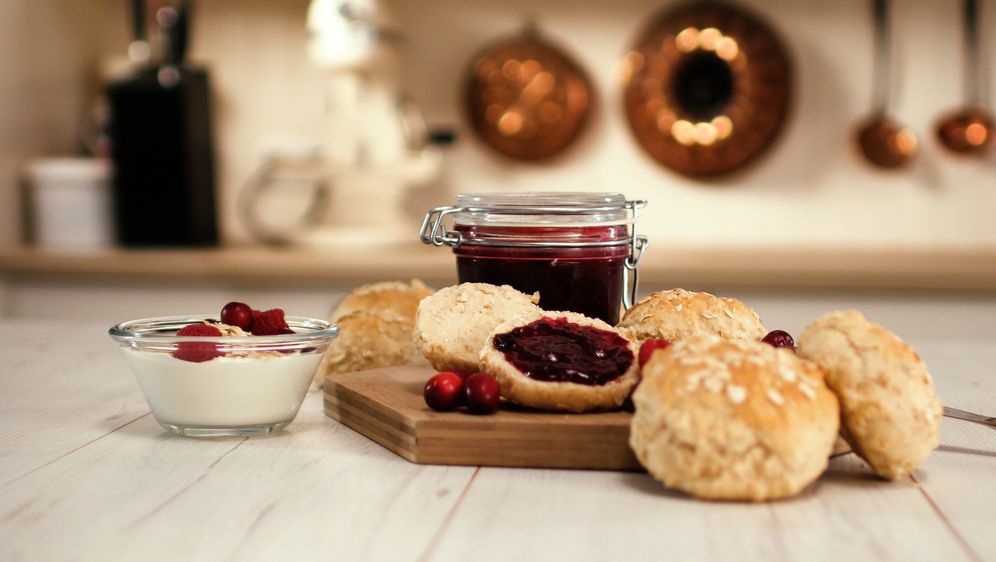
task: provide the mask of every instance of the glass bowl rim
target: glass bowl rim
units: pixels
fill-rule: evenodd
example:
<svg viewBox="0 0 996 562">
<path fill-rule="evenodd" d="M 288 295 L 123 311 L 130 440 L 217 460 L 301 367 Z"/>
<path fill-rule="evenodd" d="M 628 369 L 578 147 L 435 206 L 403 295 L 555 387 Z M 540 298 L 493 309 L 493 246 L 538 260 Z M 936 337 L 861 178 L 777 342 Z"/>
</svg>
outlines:
<svg viewBox="0 0 996 562">
<path fill-rule="evenodd" d="M 341 331 L 338 325 L 325 320 L 298 316 L 286 316 L 285 319 L 291 327 L 307 328 L 311 331 L 276 335 L 224 336 L 184 336 L 140 333 L 133 330 L 140 327 L 154 327 L 158 325 L 181 324 L 196 324 L 215 317 L 210 314 L 185 314 L 142 318 L 114 324 L 108 331 L 108 335 L 119 343 L 134 343 L 167 344 L 186 341 L 201 342 L 217 342 L 231 344 L 250 344 L 310 342 L 334 339 Z"/>
</svg>

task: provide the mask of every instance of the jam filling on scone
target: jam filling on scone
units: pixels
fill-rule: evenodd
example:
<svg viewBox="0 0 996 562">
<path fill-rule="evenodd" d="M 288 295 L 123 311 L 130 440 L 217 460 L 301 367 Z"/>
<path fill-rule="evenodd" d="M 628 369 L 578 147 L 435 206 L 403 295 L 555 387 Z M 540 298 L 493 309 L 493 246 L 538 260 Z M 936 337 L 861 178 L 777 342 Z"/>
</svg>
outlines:
<svg viewBox="0 0 996 562">
<path fill-rule="evenodd" d="M 493 342 L 495 348 L 503 353 L 506 360 L 526 376 L 534 380 L 549 382 L 568 382 L 587 385 L 603 385 L 622 376 L 629 368 L 634 359 L 629 342 L 614 332 L 572 323 L 564 318 L 542 318 L 503 334 L 495 334 Z"/>
</svg>

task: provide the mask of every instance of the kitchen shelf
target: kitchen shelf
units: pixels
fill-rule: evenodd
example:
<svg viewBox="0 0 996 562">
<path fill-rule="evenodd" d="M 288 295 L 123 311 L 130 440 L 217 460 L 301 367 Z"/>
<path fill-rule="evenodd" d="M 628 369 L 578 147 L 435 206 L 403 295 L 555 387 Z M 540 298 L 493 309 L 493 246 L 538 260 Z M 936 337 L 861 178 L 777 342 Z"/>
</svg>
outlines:
<svg viewBox="0 0 996 562">
<path fill-rule="evenodd" d="M 257 285 L 350 285 L 380 280 L 419 277 L 435 285 L 455 281 L 454 261 L 450 251 L 414 243 L 376 248 L 347 247 L 332 249 L 280 249 L 245 246 L 207 249 L 60 251 L 25 248 L 0 249 L 0 274 L 11 279 L 111 281 L 115 282 L 188 284 L 227 283 Z M 682 286 L 690 288 L 823 289 L 996 292 L 996 250 L 910 250 L 770 249 L 766 250 L 681 248 L 673 247 L 651 247 L 642 263 L 640 282 L 646 288 Z"/>
</svg>

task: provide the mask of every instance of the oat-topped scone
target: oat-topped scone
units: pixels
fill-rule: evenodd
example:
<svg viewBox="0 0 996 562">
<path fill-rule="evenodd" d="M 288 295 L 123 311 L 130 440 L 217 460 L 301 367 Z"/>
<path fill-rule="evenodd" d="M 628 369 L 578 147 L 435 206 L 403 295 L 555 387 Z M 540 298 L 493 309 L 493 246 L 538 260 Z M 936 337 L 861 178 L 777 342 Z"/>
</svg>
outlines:
<svg viewBox="0 0 996 562">
<path fill-rule="evenodd" d="M 431 294 L 433 290 L 414 278 L 410 283 L 395 281 L 383 282 L 360 286 L 345 296 L 331 316 L 331 320 L 340 326 L 340 334 L 329 346 L 315 375 L 315 383 L 322 386 L 327 375 L 399 365 L 422 365 L 426 364 L 411 338 L 417 307 L 420 300 Z"/>
<path fill-rule="evenodd" d="M 843 436 L 860 456 L 882 477 L 893 480 L 903 478 L 923 462 L 938 445 L 941 420 L 943 408 L 934 391 L 931 378 L 923 361 L 911 346 L 883 327 L 867 320 L 860 312 L 852 310 L 832 312 L 820 317 L 806 328 L 799 340 L 799 355 L 819 364 L 826 373 L 827 383 L 841 401 Z"/>
<path fill-rule="evenodd" d="M 433 290 L 418 279 L 413 279 L 408 283 L 393 281 L 381 282 L 359 287 L 344 297 L 332 315 L 332 320 L 337 321 L 341 318 L 355 311 L 380 312 L 389 311 L 402 318 L 407 318 L 412 323 L 419 303 L 424 298 L 432 294 Z"/>
<path fill-rule="evenodd" d="M 703 292 L 692 292 L 681 289 L 674 289 L 654 293 L 639 302 L 626 312 L 618 326 L 634 339 L 641 342 L 648 339 L 663 339 L 673 343 L 696 335 L 709 334 L 728 339 L 759 340 L 766 332 L 756 312 L 738 299 L 726 297 L 719 297 Z"/>
<path fill-rule="evenodd" d="M 482 370 L 495 376 L 501 384 L 501 396 L 515 404 L 547 410 L 578 412 L 614 409 L 622 405 L 638 380 L 637 348 L 616 329 L 603 321 L 571 312 L 546 312 L 537 310 L 500 325 L 491 333 L 481 354 Z"/>
<path fill-rule="evenodd" d="M 441 289 L 421 301 L 417 310 L 413 336 L 415 345 L 432 366 L 438 370 L 478 370 L 481 350 L 485 347 L 488 336 L 498 325 L 522 316 L 534 313 L 540 309 L 536 304 L 539 300 L 539 294 L 527 295 L 507 285 L 499 286 L 482 283 L 465 283 Z"/>
<path fill-rule="evenodd" d="M 663 351 L 658 351 L 643 368 L 643 379 L 632 396 L 635 410 L 631 425 L 630 445 L 645 468 L 665 485 L 704 499 L 756 501 L 788 497 L 800 492 L 826 469 L 838 430 L 839 412 L 837 400 L 824 383 L 819 367 L 796 357 L 792 351 L 754 341 L 722 339 L 709 334 L 681 340 Z"/>
<path fill-rule="evenodd" d="M 413 343 L 411 337 L 413 321 L 388 311 L 372 312 L 355 310 L 339 318 L 337 322 L 340 328 L 340 334 L 330 345 L 323 357 L 316 376 L 316 383 L 324 384 L 324 378 L 331 374 L 342 373 L 400 365 L 427 365 Z"/>
</svg>

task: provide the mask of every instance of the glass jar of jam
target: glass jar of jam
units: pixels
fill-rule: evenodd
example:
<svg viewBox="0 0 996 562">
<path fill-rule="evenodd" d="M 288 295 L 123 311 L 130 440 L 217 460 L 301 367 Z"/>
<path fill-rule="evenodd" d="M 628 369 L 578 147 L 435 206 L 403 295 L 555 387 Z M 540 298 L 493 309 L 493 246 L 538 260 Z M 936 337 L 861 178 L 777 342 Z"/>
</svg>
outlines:
<svg viewBox="0 0 996 562">
<path fill-rule="evenodd" d="M 480 282 L 498 285 L 507 284 L 525 293 L 540 292 L 540 307 L 553 311 L 562 310 L 578 312 L 616 325 L 622 305 L 629 307 L 636 295 L 638 264 L 649 239 L 635 233 L 637 211 L 646 205 L 646 201 L 627 201 L 621 193 L 506 193 L 458 194 L 455 205 L 430 210 L 423 221 L 420 238 L 426 244 L 451 246 L 456 257 L 459 282 Z"/>
</svg>

